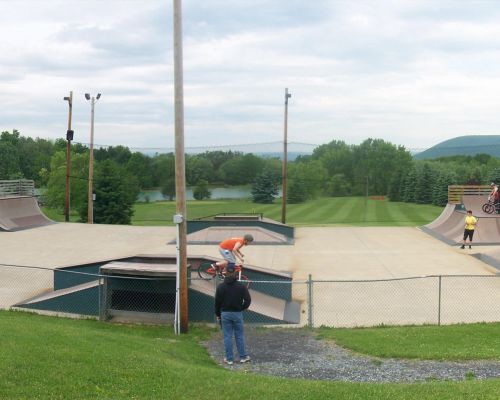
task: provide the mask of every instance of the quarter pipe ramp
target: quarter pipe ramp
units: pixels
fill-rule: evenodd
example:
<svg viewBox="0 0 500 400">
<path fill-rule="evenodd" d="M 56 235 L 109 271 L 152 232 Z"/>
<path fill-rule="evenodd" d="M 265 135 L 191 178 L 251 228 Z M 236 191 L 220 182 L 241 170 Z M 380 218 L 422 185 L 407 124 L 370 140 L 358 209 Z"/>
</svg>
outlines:
<svg viewBox="0 0 500 400">
<path fill-rule="evenodd" d="M 55 223 L 43 214 L 38 205 L 37 198 L 32 196 L 18 196 L 16 197 L 0 197 L 0 231 L 13 231 L 31 228 Z"/>
<path fill-rule="evenodd" d="M 464 221 L 467 210 L 472 210 L 473 214 L 478 220 L 473 239 L 474 244 L 478 245 L 496 245 L 500 244 L 500 214 L 487 214 L 482 211 L 482 205 L 486 203 L 488 199 L 483 196 L 462 196 L 462 204 L 455 205 L 449 203 L 437 219 L 420 228 L 425 232 L 451 245 L 462 244 L 464 227 Z"/>
</svg>

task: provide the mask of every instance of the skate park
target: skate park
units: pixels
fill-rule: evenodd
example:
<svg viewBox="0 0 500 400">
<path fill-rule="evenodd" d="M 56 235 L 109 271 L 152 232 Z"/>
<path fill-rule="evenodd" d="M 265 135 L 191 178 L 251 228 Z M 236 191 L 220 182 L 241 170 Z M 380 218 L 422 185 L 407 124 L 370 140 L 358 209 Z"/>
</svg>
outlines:
<svg viewBox="0 0 500 400">
<path fill-rule="evenodd" d="M 303 227 L 284 230 L 282 224 L 264 221 L 276 225 L 281 233 L 250 225 L 247 218 L 221 218 L 231 223 L 193 229 L 188 236 L 188 259 L 192 265 L 192 275 L 201 260 L 220 260 L 216 243 L 227 234 L 240 235 L 250 231 L 256 234 L 257 241 L 245 250 L 249 264 L 244 267 L 253 281 L 287 281 L 288 293 L 269 296 L 269 289 L 254 293 L 255 301 L 253 312 L 261 314 L 268 323 L 279 322 L 302 325 L 313 322 L 315 326 L 368 326 L 380 323 L 403 324 L 434 323 L 436 295 L 435 289 L 438 276 L 471 276 L 468 281 L 455 278 L 453 294 L 448 300 L 449 317 L 441 319 L 443 323 L 494 321 L 498 320 L 500 302 L 497 279 L 480 279 L 495 276 L 499 273 L 493 261 L 500 257 L 500 247 L 493 242 L 494 236 L 485 237 L 483 245 L 463 252 L 445 240 L 438 240 L 426 231 L 456 220 L 456 232 L 462 229 L 463 211 L 447 206 L 439 218 L 422 229 L 412 227 Z M 174 227 L 125 226 L 70 223 L 50 223 L 0 233 L 0 240 L 2 245 L 0 307 L 37 308 L 32 305 L 55 298 L 54 275 L 65 270 L 81 270 L 83 265 L 96 274 L 100 267 L 118 262 L 141 261 L 148 268 L 158 268 L 158 258 L 171 267 L 174 262 L 176 232 Z M 212 303 L 213 282 L 192 281 L 193 298 L 209 311 Z M 61 287 L 61 295 L 67 296 L 94 290 L 98 285 L 87 280 L 74 283 L 75 288 Z M 22 201 L 24 213 L 45 218 L 37 206 L 28 209 Z M 454 305 L 470 310 L 467 315 L 457 314 L 453 309 Z M 313 293 L 308 292 L 307 281 L 316 281 Z M 496 221 L 496 217 L 483 217 L 480 224 L 486 219 Z M 314 313 L 307 305 L 314 300 Z M 14 266 L 31 266 L 29 270 Z"/>
</svg>

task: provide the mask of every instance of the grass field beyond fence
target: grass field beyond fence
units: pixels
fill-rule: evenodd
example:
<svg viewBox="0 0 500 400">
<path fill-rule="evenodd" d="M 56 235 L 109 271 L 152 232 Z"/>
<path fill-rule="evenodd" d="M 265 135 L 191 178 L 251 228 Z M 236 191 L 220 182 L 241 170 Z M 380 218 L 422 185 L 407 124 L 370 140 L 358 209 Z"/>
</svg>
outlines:
<svg viewBox="0 0 500 400">
<path fill-rule="evenodd" d="M 73 320 L 16 312 L 0 311 L 0 333 L 2 340 L 0 360 L 0 399 L 187 399 L 194 400 L 214 399 L 249 400 L 341 399 L 468 400 L 497 400 L 500 389 L 500 379 L 478 380 L 472 378 L 461 381 L 433 381 L 418 383 L 359 383 L 289 379 L 232 371 L 220 367 L 210 358 L 201 343 L 213 332 L 210 328 L 191 327 L 189 334 L 174 336 L 171 327 L 159 327 L 115 325 L 91 320 Z M 392 342 L 393 353 L 407 354 L 400 346 L 409 344 L 417 356 L 425 357 L 425 352 L 420 351 L 421 344 L 429 343 L 439 338 L 439 343 L 454 340 L 461 335 L 467 335 L 469 342 L 460 340 L 450 353 L 444 355 L 444 359 L 455 359 L 457 354 L 464 354 L 464 347 L 484 346 L 479 341 L 498 339 L 498 324 L 493 324 L 491 329 L 472 324 L 462 333 L 463 327 L 441 327 L 431 332 L 427 327 L 378 328 L 366 331 L 370 339 L 369 348 L 384 347 L 384 343 Z M 361 340 L 357 333 L 364 330 L 341 330 L 341 335 L 354 333 L 348 345 L 362 352 L 367 345 L 365 339 Z M 411 339 L 407 343 L 396 340 L 401 336 L 418 337 L 418 341 Z M 337 336 L 336 330 L 327 330 L 321 334 Z M 373 334 L 379 328 L 383 335 Z M 498 360 L 498 347 L 495 354 Z"/>
<path fill-rule="evenodd" d="M 358 226 L 418 226 L 427 224 L 436 218 L 442 211 L 441 207 L 430 205 L 422 205 L 410 203 L 392 202 L 385 200 L 366 199 L 365 197 L 324 197 L 301 204 L 287 204 L 287 223 L 296 226 L 351 225 Z M 204 201 L 187 201 L 187 219 L 195 219 L 222 213 L 262 213 L 265 217 L 281 222 L 281 204 L 278 199 L 272 204 L 257 204 L 247 200 L 208 200 Z M 163 201 L 148 203 L 135 203 L 132 225 L 173 225 L 172 218 L 176 211 L 176 203 Z M 62 212 L 44 207 L 43 212 L 50 218 L 56 221 L 65 221 Z M 79 219 L 76 213 L 72 212 L 70 221 L 75 222 Z"/>
<path fill-rule="evenodd" d="M 443 208 L 430 205 L 419 205 L 410 203 L 392 202 L 385 200 L 375 200 L 362 197 L 343 197 L 335 198 L 325 197 L 299 204 L 287 204 L 287 223 L 295 226 L 344 225 L 371 226 L 418 226 L 427 224 L 436 218 L 441 212 Z M 268 205 L 253 203 L 249 200 L 213 200 L 209 201 L 187 201 L 187 214 L 189 220 L 222 213 L 261 213 L 268 218 L 281 221 L 281 204 L 277 202 Z M 175 214 L 175 202 L 159 202 L 155 203 L 136 203 L 134 210 L 133 224 L 140 225 L 158 225 L 171 224 L 172 215 Z"/>
</svg>

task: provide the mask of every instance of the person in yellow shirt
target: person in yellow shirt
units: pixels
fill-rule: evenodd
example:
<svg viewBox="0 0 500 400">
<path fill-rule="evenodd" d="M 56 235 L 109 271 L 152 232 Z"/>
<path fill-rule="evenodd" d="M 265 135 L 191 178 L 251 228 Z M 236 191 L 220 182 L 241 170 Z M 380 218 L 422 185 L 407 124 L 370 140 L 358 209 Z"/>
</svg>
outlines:
<svg viewBox="0 0 500 400">
<path fill-rule="evenodd" d="M 477 224 L 477 218 L 472 215 L 472 211 L 468 209 L 465 219 L 465 227 L 463 239 L 463 246 L 462 244 L 461 249 L 465 248 L 467 238 L 469 238 L 469 249 L 471 249 L 471 246 L 473 238 L 475 228 Z"/>
</svg>

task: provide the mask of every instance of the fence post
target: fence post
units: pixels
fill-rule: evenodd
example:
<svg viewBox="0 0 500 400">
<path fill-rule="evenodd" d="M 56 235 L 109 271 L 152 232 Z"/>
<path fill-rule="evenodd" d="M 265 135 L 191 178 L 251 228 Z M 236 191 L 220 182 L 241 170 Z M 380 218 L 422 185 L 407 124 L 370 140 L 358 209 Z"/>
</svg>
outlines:
<svg viewBox="0 0 500 400">
<path fill-rule="evenodd" d="M 438 276 L 439 282 L 438 280 L 439 284 L 438 305 L 438 326 L 440 326 L 441 320 L 441 296 L 442 280 L 442 276 L 440 275 Z"/>
<path fill-rule="evenodd" d="M 313 275 L 309 274 L 309 278 L 307 283 L 308 285 L 308 325 L 309 329 L 314 327 L 313 322 L 313 285 L 312 276 Z"/>
</svg>

